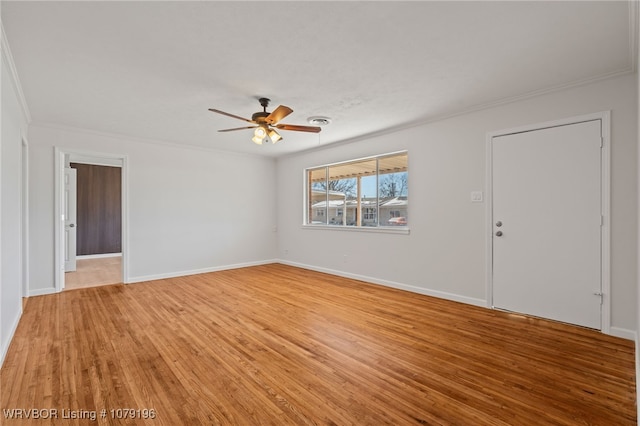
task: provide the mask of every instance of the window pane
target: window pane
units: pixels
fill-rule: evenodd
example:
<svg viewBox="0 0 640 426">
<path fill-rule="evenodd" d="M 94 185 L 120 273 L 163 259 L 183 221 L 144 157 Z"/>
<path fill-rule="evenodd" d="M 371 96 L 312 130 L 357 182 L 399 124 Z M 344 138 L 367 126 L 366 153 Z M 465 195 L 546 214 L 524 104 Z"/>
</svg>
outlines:
<svg viewBox="0 0 640 426">
<path fill-rule="evenodd" d="M 357 182 L 355 178 L 347 178 L 348 175 L 347 170 L 334 167 L 329 167 L 329 219 L 328 224 L 333 225 L 352 226 L 356 225 L 355 207 L 353 202 L 356 198 L 357 190 Z"/>
<path fill-rule="evenodd" d="M 408 222 L 407 216 L 408 210 L 408 157 L 406 153 L 397 155 L 378 158 L 378 187 L 380 226 L 407 226 Z"/>
<path fill-rule="evenodd" d="M 308 200 L 308 213 L 307 224 L 327 224 L 327 195 L 326 182 L 327 170 L 326 166 L 321 168 L 313 169 L 308 170 L 308 183 L 309 187 Z"/>
<path fill-rule="evenodd" d="M 328 224 L 333 225 L 347 225 L 351 226 L 355 225 L 355 210 L 352 202 L 355 198 L 356 178 L 344 179 L 330 180 L 328 185 L 329 189 L 328 199 Z"/>
<path fill-rule="evenodd" d="M 363 226 L 364 222 L 362 216 L 362 179 L 366 177 L 373 177 L 375 180 L 376 170 L 376 159 L 365 160 L 352 162 L 329 166 L 329 189 L 336 192 L 335 197 L 342 196 L 342 201 L 335 200 L 336 208 L 338 205 L 344 209 L 346 205 L 346 215 L 331 217 L 330 222 L 337 225 L 356 226 Z M 357 201 L 360 197 L 360 203 Z"/>
</svg>

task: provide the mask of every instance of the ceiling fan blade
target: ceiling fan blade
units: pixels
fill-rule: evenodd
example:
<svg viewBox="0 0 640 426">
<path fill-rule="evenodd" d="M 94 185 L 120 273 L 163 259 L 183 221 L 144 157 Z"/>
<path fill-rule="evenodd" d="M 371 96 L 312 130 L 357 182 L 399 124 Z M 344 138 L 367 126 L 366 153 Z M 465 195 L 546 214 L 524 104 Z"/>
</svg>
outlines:
<svg viewBox="0 0 640 426">
<path fill-rule="evenodd" d="M 273 125 L 275 124 L 293 112 L 291 108 L 281 105 L 280 105 L 264 119 L 269 124 Z"/>
<path fill-rule="evenodd" d="M 220 114 L 230 117 L 245 121 L 247 122 L 254 123 L 254 121 L 235 115 L 222 111 L 215 109 L 210 108 L 209 111 L 211 111 Z"/>
<path fill-rule="evenodd" d="M 321 127 L 313 126 L 294 125 L 284 124 L 279 124 L 273 127 L 284 130 L 298 131 L 315 133 L 319 133 L 321 131 Z"/>
<path fill-rule="evenodd" d="M 227 132 L 239 130 L 252 129 L 253 129 L 259 126 L 246 126 L 248 127 L 243 127 L 226 129 L 218 130 L 218 132 Z"/>
</svg>

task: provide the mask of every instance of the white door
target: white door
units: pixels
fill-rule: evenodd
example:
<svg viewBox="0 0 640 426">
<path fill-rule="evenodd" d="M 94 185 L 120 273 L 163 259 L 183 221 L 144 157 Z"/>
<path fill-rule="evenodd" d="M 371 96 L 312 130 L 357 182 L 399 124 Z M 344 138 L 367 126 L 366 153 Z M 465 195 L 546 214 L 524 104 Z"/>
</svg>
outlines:
<svg viewBox="0 0 640 426">
<path fill-rule="evenodd" d="M 76 193 L 77 183 L 76 170 L 72 168 L 65 168 L 64 173 L 64 208 L 65 230 L 65 264 L 64 268 L 65 272 L 76 271 L 76 238 L 77 228 L 76 215 L 77 211 L 76 204 Z"/>
<path fill-rule="evenodd" d="M 601 278 L 601 158 L 602 152 L 601 119 L 497 137 L 492 138 L 492 167 L 493 269 L 492 273 L 493 307 L 551 319 L 601 330 L 602 283 Z"/>
</svg>

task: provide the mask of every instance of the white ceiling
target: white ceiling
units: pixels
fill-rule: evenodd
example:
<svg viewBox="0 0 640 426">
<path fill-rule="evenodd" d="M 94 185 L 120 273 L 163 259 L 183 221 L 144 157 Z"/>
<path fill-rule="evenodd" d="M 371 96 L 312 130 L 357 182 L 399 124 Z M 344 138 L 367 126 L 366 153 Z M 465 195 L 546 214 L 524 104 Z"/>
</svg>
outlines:
<svg viewBox="0 0 640 426">
<path fill-rule="evenodd" d="M 632 39 L 636 24 L 628 2 L 325 2 L 152 2 L 1 2 L 2 20 L 33 123 L 75 127 L 154 140 L 271 156 L 276 156 L 434 119 L 488 104 L 604 76 L 633 71 Z M 307 117 L 314 115 L 330 116 L 334 121 L 319 134 L 281 131 L 285 139 L 276 145 L 258 146 L 251 142 L 251 130 L 218 134 L 217 129 L 243 126 L 248 123 L 208 112 L 211 107 L 246 117 L 261 109 L 256 98 L 271 97 L 271 109 L 282 103 L 295 111 L 281 122 L 289 124 L 306 124 Z"/>
</svg>

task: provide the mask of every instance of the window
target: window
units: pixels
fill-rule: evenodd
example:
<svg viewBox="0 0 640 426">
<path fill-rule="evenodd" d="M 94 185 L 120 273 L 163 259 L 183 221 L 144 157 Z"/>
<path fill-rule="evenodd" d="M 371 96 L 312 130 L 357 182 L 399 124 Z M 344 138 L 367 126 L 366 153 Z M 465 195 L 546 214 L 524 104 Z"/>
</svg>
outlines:
<svg viewBox="0 0 640 426">
<path fill-rule="evenodd" d="M 407 226 L 408 194 L 408 152 L 401 152 L 305 169 L 307 193 L 306 202 L 306 225 L 324 225 L 350 227 L 372 227 Z"/>
<path fill-rule="evenodd" d="M 376 208 L 371 207 L 367 207 L 364 209 L 363 218 L 366 221 L 375 221 L 376 213 Z"/>
</svg>

